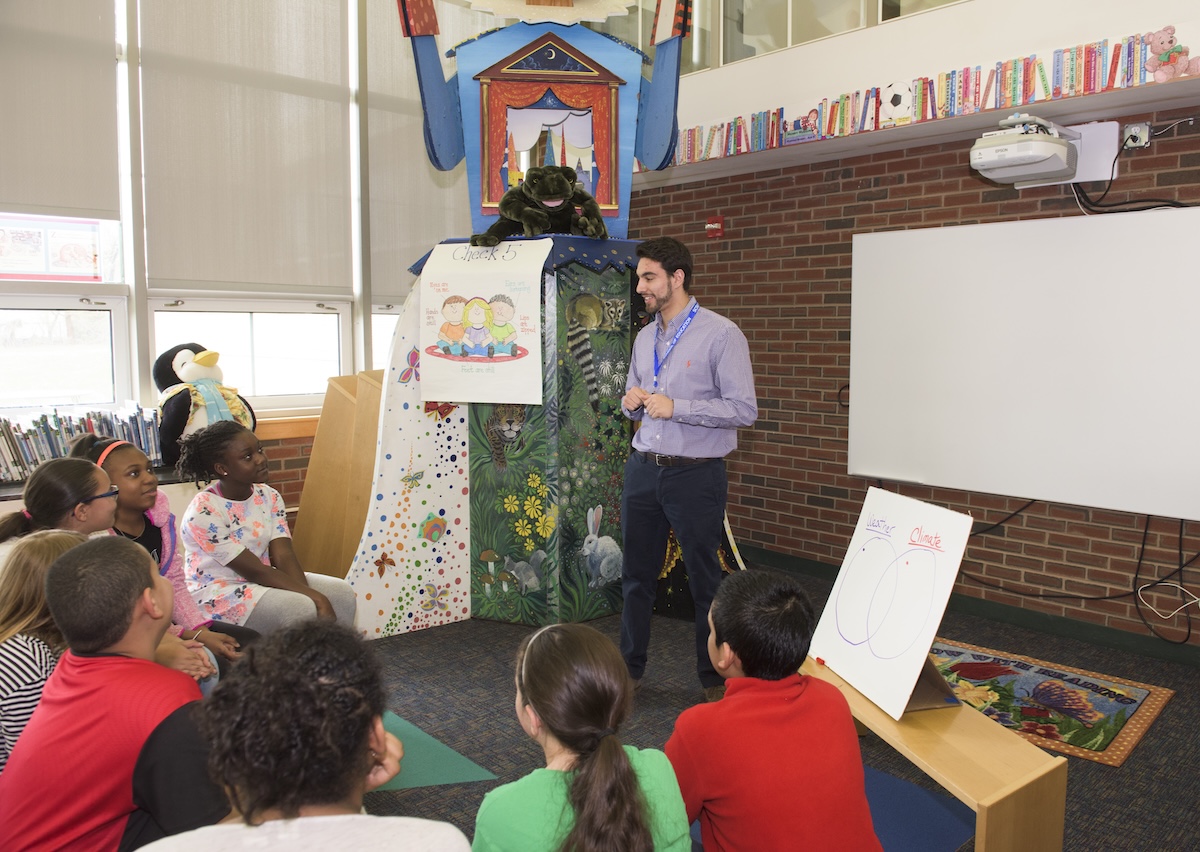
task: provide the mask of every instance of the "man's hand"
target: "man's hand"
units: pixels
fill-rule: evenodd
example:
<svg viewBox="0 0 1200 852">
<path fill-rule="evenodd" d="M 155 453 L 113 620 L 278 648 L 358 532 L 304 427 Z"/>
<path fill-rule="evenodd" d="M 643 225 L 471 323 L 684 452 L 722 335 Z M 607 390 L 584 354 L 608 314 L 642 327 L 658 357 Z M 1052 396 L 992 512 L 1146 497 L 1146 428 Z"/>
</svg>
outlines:
<svg viewBox="0 0 1200 852">
<path fill-rule="evenodd" d="M 643 402 L 645 413 L 652 418 L 664 420 L 668 420 L 672 417 L 674 405 L 672 399 L 660 393 L 648 395 Z"/>
<path fill-rule="evenodd" d="M 642 407 L 645 402 L 651 395 L 643 389 L 635 386 L 628 390 L 622 399 L 622 405 L 625 410 L 632 412 L 637 410 Z"/>
</svg>

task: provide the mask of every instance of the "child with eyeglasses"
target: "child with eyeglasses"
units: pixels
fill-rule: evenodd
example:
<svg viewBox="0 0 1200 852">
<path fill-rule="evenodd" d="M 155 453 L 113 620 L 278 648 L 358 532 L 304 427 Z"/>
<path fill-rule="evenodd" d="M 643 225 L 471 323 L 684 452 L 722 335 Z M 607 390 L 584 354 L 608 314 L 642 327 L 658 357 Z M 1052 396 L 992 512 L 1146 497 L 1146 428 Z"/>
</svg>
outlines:
<svg viewBox="0 0 1200 852">
<path fill-rule="evenodd" d="M 69 457 L 49 460 L 38 465 L 26 482 L 23 493 L 24 509 L 0 518 L 0 571 L 4 570 L 4 561 L 20 539 L 30 533 L 42 529 L 69 530 L 89 535 L 106 531 L 114 525 L 117 509 L 118 490 L 103 469 L 87 459 Z M 168 633 L 159 645 L 155 661 L 190 675 L 200 683 L 202 693 L 216 683 L 216 664 L 200 642 L 186 641 Z"/>
</svg>

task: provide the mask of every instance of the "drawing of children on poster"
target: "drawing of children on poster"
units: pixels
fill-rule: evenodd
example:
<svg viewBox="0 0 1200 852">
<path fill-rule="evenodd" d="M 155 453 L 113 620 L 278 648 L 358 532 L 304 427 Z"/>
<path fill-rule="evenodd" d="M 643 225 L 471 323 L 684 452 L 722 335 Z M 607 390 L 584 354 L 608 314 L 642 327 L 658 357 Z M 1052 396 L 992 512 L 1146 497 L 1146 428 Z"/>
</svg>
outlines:
<svg viewBox="0 0 1200 852">
<path fill-rule="evenodd" d="M 421 388 L 423 401 L 542 403 L 540 303 L 544 268 L 552 240 L 508 240 L 490 248 L 447 242 L 436 247 L 423 267 L 421 281 Z"/>
</svg>

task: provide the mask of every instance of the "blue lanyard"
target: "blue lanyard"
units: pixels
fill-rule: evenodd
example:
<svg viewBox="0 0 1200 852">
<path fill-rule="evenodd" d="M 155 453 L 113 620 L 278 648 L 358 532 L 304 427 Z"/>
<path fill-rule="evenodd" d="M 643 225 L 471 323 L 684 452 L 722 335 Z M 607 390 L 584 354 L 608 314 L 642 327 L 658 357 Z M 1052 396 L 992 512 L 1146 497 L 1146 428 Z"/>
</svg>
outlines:
<svg viewBox="0 0 1200 852">
<path fill-rule="evenodd" d="M 670 342 L 661 358 L 659 356 L 657 350 L 657 346 L 654 347 L 654 381 L 653 386 L 656 391 L 658 387 L 658 379 L 661 368 L 684 333 L 687 330 L 698 311 L 699 305 L 697 301 L 692 308 Z"/>
</svg>

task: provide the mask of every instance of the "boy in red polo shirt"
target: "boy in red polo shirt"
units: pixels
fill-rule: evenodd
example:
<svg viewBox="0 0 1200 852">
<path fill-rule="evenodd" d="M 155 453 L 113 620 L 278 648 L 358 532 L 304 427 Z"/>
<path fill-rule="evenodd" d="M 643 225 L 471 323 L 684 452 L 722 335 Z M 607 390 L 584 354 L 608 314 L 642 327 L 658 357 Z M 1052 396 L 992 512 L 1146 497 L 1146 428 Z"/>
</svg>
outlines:
<svg viewBox="0 0 1200 852">
<path fill-rule="evenodd" d="M 677 775 L 690 821 L 699 819 L 705 852 L 729 850 L 811 849 L 877 852 L 882 848 L 874 832 L 864 785 L 864 772 L 854 722 L 846 700 L 832 684 L 797 673 L 807 654 L 815 624 L 812 606 L 802 586 L 787 575 L 754 569 L 725 577 L 710 607 L 708 653 L 717 672 L 726 678 L 726 694 L 718 701 L 683 711 L 665 748 Z"/>
</svg>

